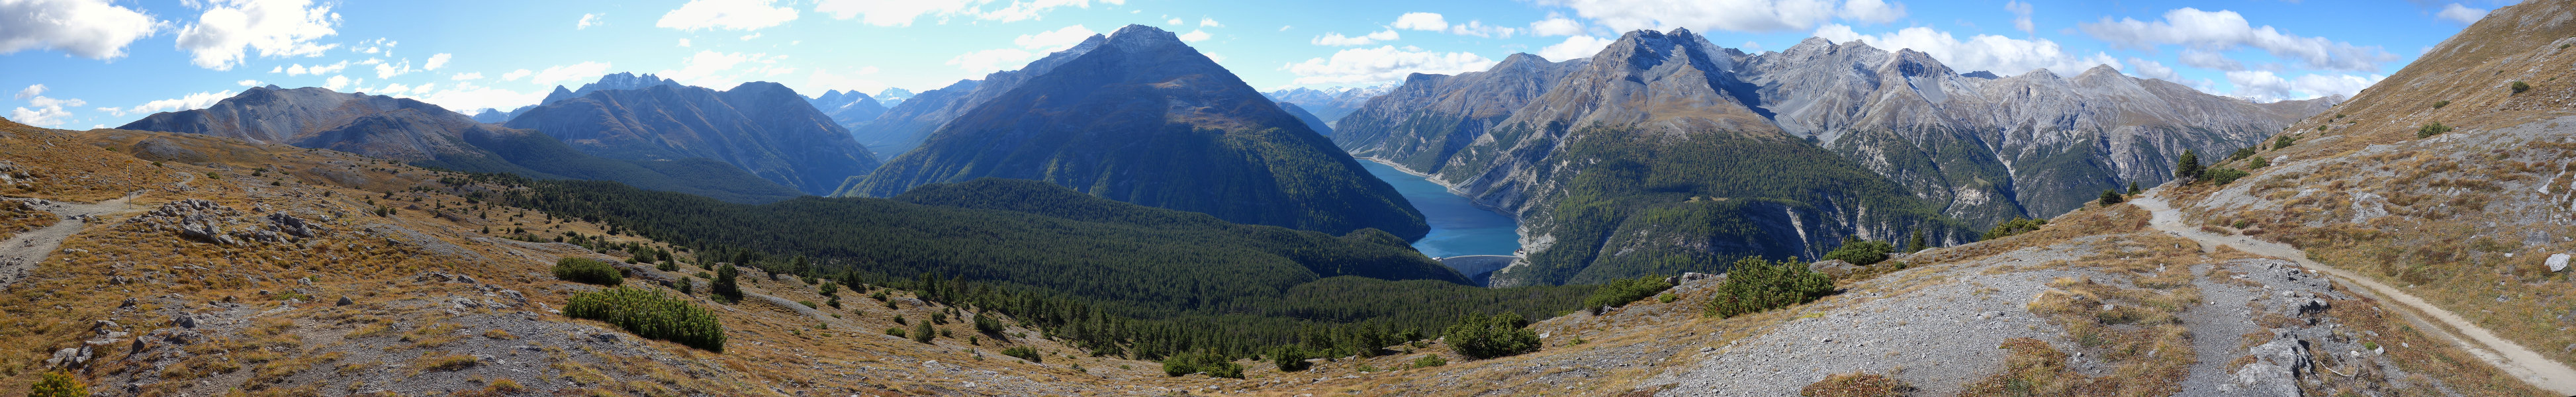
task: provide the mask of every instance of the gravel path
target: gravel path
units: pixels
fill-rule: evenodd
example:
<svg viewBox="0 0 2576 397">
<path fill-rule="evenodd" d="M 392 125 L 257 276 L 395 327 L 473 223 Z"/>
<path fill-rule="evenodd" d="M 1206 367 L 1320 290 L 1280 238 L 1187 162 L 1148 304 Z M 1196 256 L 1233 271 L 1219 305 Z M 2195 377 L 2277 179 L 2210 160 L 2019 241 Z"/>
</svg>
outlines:
<svg viewBox="0 0 2576 397">
<path fill-rule="evenodd" d="M 28 273 L 58 250 L 66 238 L 82 230 L 93 216 L 129 211 L 133 208 L 128 203 L 134 196 L 130 195 L 121 198 L 90 204 L 55 202 L 46 200 L 10 198 L 6 200 L 26 202 L 38 209 L 54 213 L 60 220 L 54 225 L 20 234 L 0 243 L 0 289 L 4 289 L 17 281 L 28 277 Z"/>
<path fill-rule="evenodd" d="M 2179 211 L 2170 207 L 2167 202 L 2151 193 L 2150 197 L 2137 199 L 2129 202 L 2152 212 L 2151 225 L 2156 229 L 2198 241 L 2206 247 L 2225 245 L 2250 253 L 2287 259 L 2306 267 L 2319 270 L 2350 283 L 2366 287 L 2358 290 L 2413 310 L 2400 310 L 2411 320 L 2422 322 L 2415 313 L 2420 313 L 2448 327 L 2420 325 L 2416 328 L 2452 341 L 2471 354 L 2535 387 L 2557 393 L 2576 395 L 2576 369 L 2544 357 L 2513 342 L 2503 339 L 2451 312 L 2376 280 L 2307 259 L 2303 251 L 2281 244 L 2262 241 L 2243 236 L 2220 236 L 2195 229 L 2183 222 Z"/>
<path fill-rule="evenodd" d="M 2262 328 L 2254 322 L 2254 312 L 2250 304 L 2260 293 L 2240 284 L 2209 279 L 2215 266 L 2208 264 L 2193 265 L 2194 287 L 2198 289 L 2204 303 L 2183 312 L 2180 317 L 2193 334 L 2192 342 L 2196 360 L 2182 384 L 2184 395 L 2215 395 L 2215 391 L 2222 385 L 2232 382 L 2232 369 L 2225 364 L 2244 353 L 2237 337 Z"/>
<path fill-rule="evenodd" d="M 1799 389 L 1835 373 L 1864 372 L 1888 374 L 1921 389 L 1920 395 L 1956 395 L 1964 384 L 1993 374 L 2007 351 L 1998 348 L 2006 338 L 2027 337 L 2064 345 L 2062 328 L 2030 313 L 2025 306 L 2031 297 L 2052 288 L 2047 283 L 2056 277 L 2092 274 L 2082 270 L 2034 270 L 1985 274 L 1985 269 L 2003 265 L 2028 266 L 2062 260 L 2071 261 L 2095 251 L 2089 244 L 2069 244 L 2049 247 L 2024 249 L 1956 266 L 1927 267 L 1906 272 L 1935 272 L 1952 278 L 1913 287 L 1913 291 L 1854 290 L 1823 301 L 1880 298 L 1828 309 L 1806 308 L 1828 314 L 1788 321 L 1760 334 L 1702 354 L 1698 368 L 1669 373 L 1639 384 L 1678 384 L 1660 396 L 1795 396 Z M 2078 358 L 2072 364 L 2082 365 L 2088 359 Z M 1912 276 L 1904 273 L 1882 277 Z"/>
</svg>

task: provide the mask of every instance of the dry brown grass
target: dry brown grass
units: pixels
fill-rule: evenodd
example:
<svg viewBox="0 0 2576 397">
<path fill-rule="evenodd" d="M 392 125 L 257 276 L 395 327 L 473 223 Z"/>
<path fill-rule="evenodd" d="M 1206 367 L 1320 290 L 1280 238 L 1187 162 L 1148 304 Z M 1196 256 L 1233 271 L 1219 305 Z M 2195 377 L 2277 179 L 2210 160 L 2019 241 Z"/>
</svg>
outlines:
<svg viewBox="0 0 2576 397">
<path fill-rule="evenodd" d="M 2088 207 L 2051 219 L 2048 224 L 2038 230 L 1992 240 L 1924 251 L 1907 257 L 1909 264 L 1916 266 L 1957 262 L 1982 258 L 2021 249 L 2058 244 L 2070 239 L 2087 236 L 2130 233 L 2146 230 L 2151 217 L 2151 213 L 2133 205 L 2122 204 L 2106 207 Z"/>
<path fill-rule="evenodd" d="M 1879 374 L 1861 373 L 1830 374 L 1825 379 L 1801 388 L 1798 395 L 1806 397 L 1899 397 L 1913 395 L 1915 389 L 1901 380 Z"/>
</svg>

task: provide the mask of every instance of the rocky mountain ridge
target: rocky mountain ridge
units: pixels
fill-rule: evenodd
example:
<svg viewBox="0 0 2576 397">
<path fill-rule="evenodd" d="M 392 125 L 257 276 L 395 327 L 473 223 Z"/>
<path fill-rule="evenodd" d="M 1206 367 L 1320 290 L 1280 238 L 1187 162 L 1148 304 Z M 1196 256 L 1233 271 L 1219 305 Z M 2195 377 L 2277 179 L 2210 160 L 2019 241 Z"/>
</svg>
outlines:
<svg viewBox="0 0 2576 397">
<path fill-rule="evenodd" d="M 815 195 L 828 194 L 844 179 L 869 173 L 879 161 L 828 116 L 782 84 L 752 81 L 724 91 L 692 86 L 655 85 L 629 90 L 606 89 L 532 108 L 504 125 L 517 128 L 542 130 L 573 147 L 596 156 L 627 160 L 712 159 L 736 166 L 775 183 Z"/>
<path fill-rule="evenodd" d="M 1373 228 L 1412 241 L 1428 232 L 1421 215 L 1389 185 L 1369 175 L 1353 159 L 1219 65 L 1164 30 L 1132 24 L 1112 34 L 1050 56 L 1021 71 L 1000 73 L 971 92 L 979 97 L 991 89 L 1009 88 L 984 99 L 946 98 L 952 90 L 928 92 L 901 107 L 982 102 L 942 125 L 923 146 L 893 159 L 875 173 L 854 180 L 840 191 L 845 196 L 890 197 L 924 184 L 960 182 L 985 177 L 1044 180 L 1109 199 L 1150 206 L 1211 214 L 1231 222 L 1280 226 L 1338 234 Z M 897 121 L 901 106 L 879 122 Z"/>
</svg>

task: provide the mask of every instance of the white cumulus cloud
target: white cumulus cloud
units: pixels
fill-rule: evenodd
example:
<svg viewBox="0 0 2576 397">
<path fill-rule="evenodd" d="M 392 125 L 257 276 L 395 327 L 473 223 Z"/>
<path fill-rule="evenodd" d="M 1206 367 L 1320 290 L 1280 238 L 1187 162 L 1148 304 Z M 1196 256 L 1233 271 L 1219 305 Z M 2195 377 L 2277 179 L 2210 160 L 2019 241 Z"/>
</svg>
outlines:
<svg viewBox="0 0 2576 397">
<path fill-rule="evenodd" d="M 247 79 L 245 80 L 240 80 L 236 82 L 237 85 L 246 86 L 259 86 L 265 84 L 258 80 L 251 80 Z"/>
<path fill-rule="evenodd" d="M 1400 15 L 1391 27 L 1398 29 L 1403 29 L 1427 31 L 1441 31 L 1447 29 L 1449 25 L 1442 14 L 1423 12 L 1413 12 Z"/>
<path fill-rule="evenodd" d="M 2224 71 L 2237 71 L 2246 69 L 2244 64 L 2221 53 L 2196 49 L 2186 49 L 2179 54 L 2178 61 L 2187 66 Z"/>
<path fill-rule="evenodd" d="M 594 26 L 604 25 L 605 21 L 600 20 L 601 14 L 586 13 L 576 22 L 576 29 L 579 30 Z"/>
<path fill-rule="evenodd" d="M 1099 33 L 1081 25 L 1073 25 L 1054 30 L 1019 36 L 1013 40 L 1014 44 L 1026 49 L 1053 52 L 1070 48 Z"/>
<path fill-rule="evenodd" d="M 692 0 L 665 14 L 656 22 L 656 27 L 669 28 L 690 31 L 709 29 L 753 30 L 781 25 L 798 18 L 798 11 L 793 8 L 773 5 L 774 0 Z"/>
<path fill-rule="evenodd" d="M 374 65 L 378 78 L 383 79 L 413 72 L 409 59 L 404 59 L 398 63 L 388 62 L 377 63 Z"/>
<path fill-rule="evenodd" d="M 1330 46 L 1359 46 L 1375 44 L 1379 42 L 1396 40 L 1400 38 L 1399 34 L 1395 31 L 1390 29 L 1359 36 L 1347 36 L 1337 33 L 1328 33 L 1310 40 L 1311 44 Z"/>
<path fill-rule="evenodd" d="M 338 91 L 352 84 L 351 80 L 343 75 L 335 75 L 325 80 L 323 87 L 334 91 Z"/>
<path fill-rule="evenodd" d="M 1886 23 L 1895 21 L 1903 18 L 1908 14 L 1905 5 L 1901 3 L 1890 3 L 1880 0 L 1847 0 L 1841 8 L 1841 16 L 1848 19 L 1869 23 Z"/>
<path fill-rule="evenodd" d="M 433 71 L 441 68 L 452 59 L 452 55 L 447 53 L 439 53 L 429 57 L 422 69 L 428 71 Z"/>
<path fill-rule="evenodd" d="M 818 0 L 813 10 L 841 20 L 858 19 L 867 24 L 878 26 L 908 26 L 925 16 L 939 18 L 943 23 L 946 19 L 960 17 L 1005 22 L 1041 19 L 1046 12 L 1061 7 L 1089 8 L 1094 2 L 1110 5 L 1123 5 L 1126 0 L 1013 0 L 999 8 L 987 10 L 982 7 L 995 1 L 991 0 Z M 1185 22 L 1173 17 L 1168 24 L 1179 25 Z"/>
<path fill-rule="evenodd" d="M 47 89 L 43 84 L 35 84 L 18 91 L 13 98 L 22 100 L 43 94 Z"/>
<path fill-rule="evenodd" d="M 308 0 L 213 0 L 206 3 L 198 21 L 180 29 L 176 47 L 192 53 L 191 63 L 204 68 L 226 71 L 242 62 L 248 55 L 245 47 L 263 57 L 318 56 L 339 45 L 315 43 L 320 39 L 337 34 L 335 28 L 341 21 L 340 15 L 331 11 L 329 5 L 316 5 Z"/>
<path fill-rule="evenodd" d="M 1013 48 L 1002 48 L 969 52 L 949 59 L 945 63 L 970 72 L 981 73 L 1016 69 L 1025 62 L 1037 54 L 1032 52 Z"/>
<path fill-rule="evenodd" d="M 462 73 L 451 75 L 451 80 L 465 81 L 470 80 L 477 80 L 485 77 L 479 72 L 470 72 L 468 73 Z"/>
<path fill-rule="evenodd" d="M 1591 58 L 1609 45 L 1615 42 L 1615 40 L 1582 35 L 1568 37 L 1564 42 L 1542 48 L 1536 55 L 1552 61 L 1561 61 L 1571 59 Z"/>
<path fill-rule="evenodd" d="M 1193 31 L 1178 35 L 1177 38 L 1185 42 L 1194 42 L 1203 41 L 1211 38 L 1211 34 L 1206 32 L 1203 30 L 1194 29 Z"/>
<path fill-rule="evenodd" d="M 1199 22 L 1199 27 L 1223 27 L 1223 24 L 1209 17 L 1203 17 Z"/>
<path fill-rule="evenodd" d="M 2183 81 L 2177 72 L 2172 68 L 2157 62 L 2133 57 L 2127 60 L 2134 76 L 2156 79 L 2179 83 Z"/>
<path fill-rule="evenodd" d="M 1315 58 L 1302 62 L 1285 65 L 1285 69 L 1298 76 L 1292 83 L 1300 85 L 1384 83 L 1398 81 L 1413 73 L 1453 74 L 1488 69 L 1497 62 L 1476 54 L 1464 52 L 1441 53 L 1437 52 L 1399 49 L 1393 46 L 1382 46 L 1377 48 L 1358 48 L 1341 50 L 1328 58 Z"/>
<path fill-rule="evenodd" d="M 515 81 L 521 78 L 532 75 L 534 72 L 527 69 L 518 69 L 511 72 L 505 73 L 500 77 L 504 81 Z M 602 69 L 605 69 L 603 65 Z"/>
<path fill-rule="evenodd" d="M 1577 21 L 1552 14 L 1549 18 L 1531 24 L 1530 31 L 1536 35 L 1545 36 L 1571 36 L 1584 34 L 1584 25 Z"/>
<path fill-rule="evenodd" d="M 2015 15 L 2013 22 L 2015 29 L 2019 30 L 2027 34 L 2031 33 L 2035 33 L 2035 25 L 2031 16 L 2034 10 L 2030 3 L 2015 1 L 2008 1 L 2004 8 L 2009 12 Z"/>
<path fill-rule="evenodd" d="M 118 116 L 199 109 L 205 108 L 234 95 L 233 91 L 200 92 L 182 95 L 182 97 L 150 101 L 128 108 L 99 108 L 99 110 Z"/>
<path fill-rule="evenodd" d="M 585 80 L 605 75 L 611 64 L 604 62 L 585 61 L 578 64 L 553 66 L 534 73 L 530 80 L 531 83 L 542 85 L 555 85 L 561 82 Z M 521 74 L 527 70 L 512 71 L 512 75 Z M 511 75 L 505 75 L 505 80 L 515 80 Z"/>
<path fill-rule="evenodd" d="M 2435 15 L 2439 18 L 2465 24 L 2472 24 L 2482 19 L 2488 14 L 2489 10 L 2467 7 L 2457 3 L 2451 3 L 2446 5 Z"/>
<path fill-rule="evenodd" d="M 476 85 L 469 82 L 460 82 L 453 87 L 433 92 L 428 85 L 413 89 L 413 98 L 449 109 L 469 112 L 473 109 L 495 108 L 500 109 L 513 109 L 520 106 L 534 104 L 542 99 L 550 91 L 542 90 L 527 92 L 520 92 Z"/>
<path fill-rule="evenodd" d="M 115 59 L 126 55 L 125 48 L 135 40 L 153 35 L 166 24 L 141 11 L 111 4 L 106 0 L 0 0 L 0 55 L 30 49 L 57 49 L 76 56 L 102 60 Z"/>
<path fill-rule="evenodd" d="M 2119 47 L 2151 49 L 2158 45 L 2178 45 L 2208 51 L 2222 51 L 2245 47 L 2264 50 L 2276 57 L 2297 60 L 2310 67 L 2333 70 L 2358 71 L 2377 70 L 2380 63 L 2395 61 L 2397 57 L 2375 47 L 2364 47 L 2317 37 L 2305 37 L 2283 33 L 2271 26 L 2254 27 L 2240 13 L 2224 10 L 2212 12 L 2188 7 L 2167 12 L 2163 20 L 2150 22 L 2126 18 L 2115 22 L 2106 17 L 2098 22 L 2081 24 L 2080 28 L 2089 35 Z"/>
<path fill-rule="evenodd" d="M 2098 65 L 2122 66 L 2118 60 L 2102 53 L 2086 56 L 2067 53 L 2060 44 L 2044 39 L 2017 39 L 1994 35 L 1974 35 L 1963 41 L 1948 33 L 1925 27 L 1912 27 L 1882 35 L 1864 35 L 1855 32 L 1847 26 L 1828 23 L 1813 35 L 1838 42 L 1861 41 L 1871 46 L 1891 51 L 1908 48 L 1928 54 L 1954 69 L 1962 72 L 1983 70 L 2002 75 L 2015 75 L 2036 69 L 2047 68 L 2063 74 L 2077 73 Z"/>
<path fill-rule="evenodd" d="M 2236 87 L 2235 95 L 2259 101 L 2272 101 L 2292 99 L 2305 99 L 2329 96 L 2340 96 L 2349 97 L 2387 77 L 2383 75 L 2326 74 L 2322 73 L 2301 75 L 2294 78 L 2281 77 L 2270 71 L 2235 71 L 2226 73 L 2227 80 Z"/>
</svg>

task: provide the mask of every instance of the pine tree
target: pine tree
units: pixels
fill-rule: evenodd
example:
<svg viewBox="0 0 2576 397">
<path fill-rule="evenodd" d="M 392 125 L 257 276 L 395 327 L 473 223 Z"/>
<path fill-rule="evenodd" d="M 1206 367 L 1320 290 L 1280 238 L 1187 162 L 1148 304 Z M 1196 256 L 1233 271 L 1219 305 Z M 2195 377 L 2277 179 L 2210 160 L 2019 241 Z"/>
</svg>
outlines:
<svg viewBox="0 0 2576 397">
<path fill-rule="evenodd" d="M 1921 230 L 1917 229 L 1912 232 L 1909 244 L 1909 253 L 1922 251 L 1928 248 L 1925 236 Z"/>
<path fill-rule="evenodd" d="M 2131 181 L 2128 187 L 2127 194 L 2132 195 L 2136 195 L 2142 193 L 2142 191 L 2136 181 Z"/>
<path fill-rule="evenodd" d="M 743 297 L 738 285 L 739 270 L 737 266 L 727 265 L 718 270 L 716 278 L 711 289 L 712 293 L 729 301 L 738 301 Z"/>
<path fill-rule="evenodd" d="M 2193 150 L 2187 149 L 2179 158 L 2175 167 L 2175 176 L 2179 179 L 2191 180 L 2201 178 L 2203 171 L 2203 166 Z"/>
<path fill-rule="evenodd" d="M 2122 203 L 2124 201 L 2123 196 L 2119 194 L 2116 190 L 2106 190 L 2101 195 L 2099 200 L 2102 206 L 2108 206 Z"/>
</svg>

